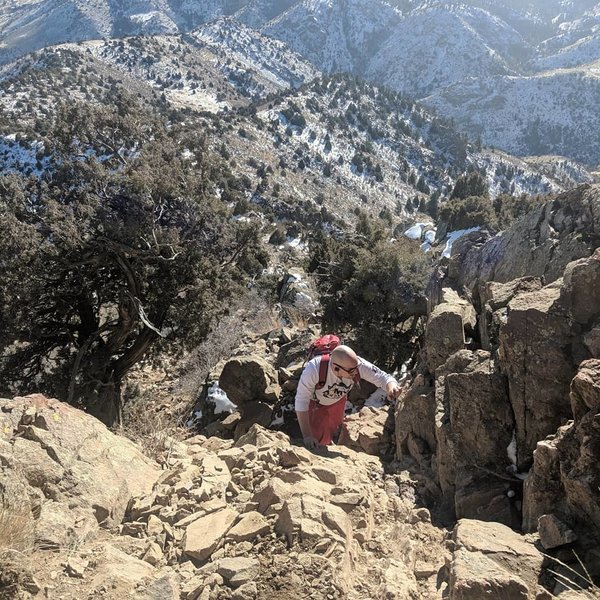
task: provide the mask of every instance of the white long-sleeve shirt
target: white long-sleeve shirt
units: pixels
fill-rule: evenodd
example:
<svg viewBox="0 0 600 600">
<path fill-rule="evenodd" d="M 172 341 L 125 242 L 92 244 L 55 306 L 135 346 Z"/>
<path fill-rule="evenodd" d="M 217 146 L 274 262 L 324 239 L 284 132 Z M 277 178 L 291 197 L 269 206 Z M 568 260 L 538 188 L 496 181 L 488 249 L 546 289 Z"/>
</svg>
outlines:
<svg viewBox="0 0 600 600">
<path fill-rule="evenodd" d="M 330 406 L 349 393 L 354 384 L 353 380 L 339 377 L 333 370 L 331 356 L 329 360 L 326 382 L 322 389 L 316 390 L 315 388 L 319 382 L 319 371 L 322 356 L 318 356 L 309 361 L 305 367 L 300 378 L 295 399 L 295 410 L 301 412 L 309 410 L 310 399 L 315 399 L 321 404 Z M 389 382 L 396 382 L 395 378 L 364 359 L 359 358 L 359 373 L 361 378 L 384 390 Z"/>
</svg>

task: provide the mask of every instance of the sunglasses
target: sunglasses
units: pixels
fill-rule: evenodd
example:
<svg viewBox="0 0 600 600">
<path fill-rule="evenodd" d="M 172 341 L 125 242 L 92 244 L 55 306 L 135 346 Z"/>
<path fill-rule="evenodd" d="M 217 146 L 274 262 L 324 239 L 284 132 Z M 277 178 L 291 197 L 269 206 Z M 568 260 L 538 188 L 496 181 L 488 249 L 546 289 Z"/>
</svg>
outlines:
<svg viewBox="0 0 600 600">
<path fill-rule="evenodd" d="M 349 369 L 346 368 L 334 362 L 332 362 L 334 371 L 338 371 L 341 370 L 351 375 L 353 375 L 357 373 L 359 368 L 358 365 Z"/>
</svg>

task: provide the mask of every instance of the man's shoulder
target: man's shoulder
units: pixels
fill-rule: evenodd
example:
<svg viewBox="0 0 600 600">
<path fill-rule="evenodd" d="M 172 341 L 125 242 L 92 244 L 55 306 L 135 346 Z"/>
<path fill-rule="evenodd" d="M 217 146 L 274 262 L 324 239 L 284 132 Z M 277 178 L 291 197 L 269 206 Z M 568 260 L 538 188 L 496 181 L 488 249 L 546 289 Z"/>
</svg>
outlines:
<svg viewBox="0 0 600 600">
<path fill-rule="evenodd" d="M 305 374 L 309 375 L 314 373 L 318 373 L 320 367 L 322 356 L 317 356 L 308 361 L 305 365 L 303 371 L 303 375 Z"/>
</svg>

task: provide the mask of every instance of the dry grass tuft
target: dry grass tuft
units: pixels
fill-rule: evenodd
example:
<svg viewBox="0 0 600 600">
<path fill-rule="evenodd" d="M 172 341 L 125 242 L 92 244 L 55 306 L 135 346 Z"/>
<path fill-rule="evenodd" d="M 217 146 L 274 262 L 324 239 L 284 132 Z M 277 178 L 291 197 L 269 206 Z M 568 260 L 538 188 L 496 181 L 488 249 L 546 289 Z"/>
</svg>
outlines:
<svg viewBox="0 0 600 600">
<path fill-rule="evenodd" d="M 545 558 L 552 561 L 564 569 L 568 574 L 558 572 L 557 570 L 548 568 L 547 571 L 555 577 L 556 581 L 568 590 L 580 593 L 582 598 L 588 598 L 592 600 L 600 599 L 600 588 L 594 582 L 588 570 L 577 553 L 573 549 L 573 554 L 581 567 L 581 571 L 575 569 L 557 558 L 547 554 L 542 553 Z"/>
<path fill-rule="evenodd" d="M 170 454 L 175 440 L 184 437 L 182 428 L 178 418 L 167 411 L 152 405 L 150 393 L 138 392 L 125 406 L 123 412 L 123 422 L 117 433 L 135 442 L 146 456 L 160 463 L 166 462 Z"/>
<path fill-rule="evenodd" d="M 4 550 L 14 550 L 22 552 L 32 549 L 34 540 L 34 522 L 32 513 L 25 489 L 12 481 L 5 479 L 0 481 L 0 552 Z"/>
</svg>

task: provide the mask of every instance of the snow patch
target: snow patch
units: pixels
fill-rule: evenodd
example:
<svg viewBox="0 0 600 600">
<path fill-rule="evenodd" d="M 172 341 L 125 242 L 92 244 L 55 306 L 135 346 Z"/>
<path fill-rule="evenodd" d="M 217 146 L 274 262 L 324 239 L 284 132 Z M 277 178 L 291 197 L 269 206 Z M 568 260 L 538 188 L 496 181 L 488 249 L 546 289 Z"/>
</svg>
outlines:
<svg viewBox="0 0 600 600">
<path fill-rule="evenodd" d="M 453 243 L 461 237 L 467 234 L 473 232 L 478 231 L 482 228 L 478 226 L 467 229 L 459 230 L 452 232 L 447 235 L 445 247 L 441 257 L 450 258 L 452 249 Z"/>
<path fill-rule="evenodd" d="M 378 389 L 366 400 L 364 406 L 367 407 L 381 408 L 386 405 L 387 395 L 386 391 L 382 389 Z"/>
<path fill-rule="evenodd" d="M 426 227 L 433 227 L 433 223 L 417 223 L 404 232 L 404 235 L 408 238 L 414 240 L 419 240 L 422 238 L 424 229 Z"/>
<path fill-rule="evenodd" d="M 507 454 L 508 458 L 512 465 L 516 466 L 517 462 L 517 451 L 516 432 L 513 430 L 512 440 L 511 441 L 507 448 Z"/>
<path fill-rule="evenodd" d="M 214 414 L 220 414 L 225 412 L 232 413 L 237 410 L 237 406 L 229 400 L 226 393 L 220 388 L 217 382 L 214 382 L 208 390 L 207 397 L 207 402 L 211 402 L 215 405 Z"/>
</svg>

